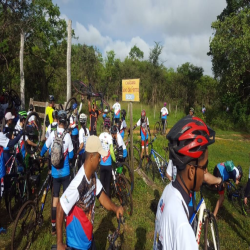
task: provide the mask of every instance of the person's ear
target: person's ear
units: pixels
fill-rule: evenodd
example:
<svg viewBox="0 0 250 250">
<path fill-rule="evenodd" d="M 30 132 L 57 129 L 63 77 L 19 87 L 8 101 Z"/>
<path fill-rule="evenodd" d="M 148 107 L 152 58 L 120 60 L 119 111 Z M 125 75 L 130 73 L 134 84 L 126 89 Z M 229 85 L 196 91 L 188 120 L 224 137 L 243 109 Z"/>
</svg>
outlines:
<svg viewBox="0 0 250 250">
<path fill-rule="evenodd" d="M 188 165 L 186 166 L 188 175 L 188 178 L 191 182 L 194 178 L 195 174 L 195 167 L 191 165 Z"/>
</svg>

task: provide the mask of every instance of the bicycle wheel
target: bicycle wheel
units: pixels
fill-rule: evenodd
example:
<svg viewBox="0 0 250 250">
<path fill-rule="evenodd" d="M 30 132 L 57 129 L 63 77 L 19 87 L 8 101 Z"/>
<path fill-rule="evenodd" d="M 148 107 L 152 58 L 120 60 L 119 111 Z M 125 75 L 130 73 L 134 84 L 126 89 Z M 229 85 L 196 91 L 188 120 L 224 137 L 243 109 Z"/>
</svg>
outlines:
<svg viewBox="0 0 250 250">
<path fill-rule="evenodd" d="M 27 140 L 24 140 L 24 143 L 25 149 L 28 154 L 34 154 L 38 149 L 39 144 L 40 144 L 42 132 L 41 127 L 40 117 L 39 117 L 38 113 L 34 112 L 31 112 L 26 119 L 24 127 L 25 134 L 28 138 L 28 139 L 37 145 L 36 147 L 30 146 L 27 142 Z M 29 119 L 32 117 L 34 118 L 32 120 L 36 122 L 34 123 L 29 124 Z"/>
<path fill-rule="evenodd" d="M 156 134 L 159 134 L 161 131 L 161 127 L 160 122 L 156 122 L 154 126 L 154 130 Z"/>
<path fill-rule="evenodd" d="M 18 213 L 19 209 L 25 201 L 26 202 L 29 198 L 29 193 L 27 184 L 24 178 L 25 177 L 18 177 L 18 179 L 14 180 L 9 190 L 8 201 L 8 212 L 11 220 L 14 221 Z"/>
<path fill-rule="evenodd" d="M 130 168 L 129 164 L 125 162 L 121 162 L 119 165 L 119 167 L 123 167 L 123 174 L 126 178 L 131 187 L 131 192 L 133 192 L 134 186 L 134 171 Z"/>
<path fill-rule="evenodd" d="M 78 104 L 77 101 L 75 97 L 71 97 L 73 98 L 70 98 L 66 104 L 65 109 L 65 110 L 67 113 L 68 115 L 72 109 L 72 106 L 74 103 Z"/>
<path fill-rule="evenodd" d="M 217 225 L 216 220 L 213 214 L 211 213 L 209 213 L 205 220 L 204 227 L 204 250 L 219 250 L 220 248 L 219 238 L 219 234 Z"/>
<path fill-rule="evenodd" d="M 137 147 L 133 145 L 133 162 L 134 170 L 138 170 L 137 169 L 142 167 L 141 157 L 140 155 L 140 151 Z"/>
<path fill-rule="evenodd" d="M 29 249 L 31 245 L 34 238 L 37 223 L 36 222 L 36 203 L 33 201 L 27 201 L 21 208 L 16 218 L 12 234 L 11 249 L 11 250 L 28 249 Z"/>
<path fill-rule="evenodd" d="M 85 96 L 90 94 L 89 87 L 85 84 L 79 80 L 76 80 L 72 82 L 73 87 L 77 93 L 82 94 L 80 95 L 85 95 Z"/>
<path fill-rule="evenodd" d="M 116 194 L 118 199 L 119 199 L 121 206 L 123 206 L 123 207 L 127 214 L 131 216 L 133 212 L 133 207 L 132 194 L 130 190 L 131 188 L 126 179 L 122 174 L 119 174 L 116 176 L 117 180 L 117 184 L 116 182 L 117 188 L 117 192 Z"/>
</svg>

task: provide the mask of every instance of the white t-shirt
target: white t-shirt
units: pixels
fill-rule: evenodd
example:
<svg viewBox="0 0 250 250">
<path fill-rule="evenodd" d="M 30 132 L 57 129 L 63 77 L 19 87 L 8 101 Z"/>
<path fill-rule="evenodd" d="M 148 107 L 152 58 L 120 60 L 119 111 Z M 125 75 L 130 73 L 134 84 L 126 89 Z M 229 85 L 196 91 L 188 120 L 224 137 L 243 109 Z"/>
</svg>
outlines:
<svg viewBox="0 0 250 250">
<path fill-rule="evenodd" d="M 71 138 L 69 133 L 67 133 L 64 137 L 63 149 L 63 153 L 69 152 L 73 151 L 73 146 Z M 48 138 L 45 143 L 46 143 L 46 147 L 48 148 L 53 147 L 54 137 L 55 139 L 55 134 L 53 131 L 53 134 L 52 132 Z M 57 127 L 57 131 L 59 135 L 58 136 L 60 137 L 64 131 L 64 129 L 62 128 Z"/>
<path fill-rule="evenodd" d="M 79 131 L 79 145 L 82 143 L 84 143 L 84 147 L 85 149 L 86 142 L 88 138 L 90 135 L 88 128 L 86 128 L 86 132 L 87 132 L 85 136 L 85 132 L 83 128 L 82 127 Z"/>
<path fill-rule="evenodd" d="M 50 124 L 49 125 L 47 128 L 46 135 L 45 133 L 45 138 L 48 139 L 51 133 L 51 126 L 53 126 L 57 125 L 57 122 L 52 122 L 54 123 Z"/>
<path fill-rule="evenodd" d="M 161 110 L 162 116 L 168 115 L 168 109 L 165 107 L 164 106 Z"/>
<path fill-rule="evenodd" d="M 96 184 L 97 185 L 92 185 L 91 188 L 92 190 L 83 190 L 87 193 L 83 195 L 79 193 L 79 187 L 84 185 L 87 186 L 91 184 L 91 180 L 88 180 L 85 174 L 84 165 L 79 169 L 79 170 L 77 174 L 60 198 L 60 202 L 63 209 L 67 216 L 75 204 L 79 201 L 79 202 L 83 203 L 84 206 L 88 207 L 88 203 L 89 203 L 96 197 L 92 197 L 93 195 L 98 196 L 102 190 L 103 188 L 101 183 L 96 174 L 95 172 Z M 94 194 L 93 190 L 96 188 L 96 193 Z"/>
<path fill-rule="evenodd" d="M 6 148 L 9 142 L 9 140 L 6 136 L 6 135 L 1 132 L 0 133 L 0 146 L 4 147 L 5 148 Z"/>
<path fill-rule="evenodd" d="M 173 187 L 172 182 L 166 186 L 160 199 L 158 204 L 155 223 L 155 228 L 154 241 L 153 250 L 198 250 L 198 245 L 196 241 L 194 233 L 188 219 L 188 208 L 181 194 L 177 189 Z"/>
<path fill-rule="evenodd" d="M 15 130 L 20 131 L 24 130 L 23 129 L 20 125 L 20 124 L 21 123 L 17 124 L 16 123 Z M 22 135 L 19 141 L 20 145 L 21 144 L 23 140 L 23 136 Z M 26 134 L 25 136 L 25 141 L 29 140 L 28 139 L 28 137 Z"/>
<path fill-rule="evenodd" d="M 29 118 L 28 122 L 31 123 L 33 121 L 35 121 L 35 116 L 33 115 Z M 27 116 L 32 112 L 34 111 L 28 111 L 27 114 Z"/>
<path fill-rule="evenodd" d="M 112 144 L 113 146 L 113 140 L 112 136 L 108 133 L 106 132 L 104 132 L 100 134 L 99 138 L 101 142 L 103 149 L 108 152 L 108 155 L 104 157 L 102 156 L 101 155 L 101 160 L 100 164 L 103 165 L 109 166 L 112 165 L 112 161 L 110 153 L 110 148 Z"/>
<path fill-rule="evenodd" d="M 116 102 L 113 106 L 114 111 L 115 115 L 115 116 L 119 116 L 121 108 L 121 107 L 120 103 Z"/>
<path fill-rule="evenodd" d="M 126 122 L 124 119 L 121 123 L 121 125 L 120 130 L 125 129 L 127 127 Z"/>
<path fill-rule="evenodd" d="M 118 147 L 122 146 L 124 151 L 126 148 L 126 146 L 119 132 L 117 134 L 117 141 Z"/>
<path fill-rule="evenodd" d="M 144 118 L 144 123 L 143 121 L 141 125 L 141 117 L 136 124 L 138 125 L 136 126 L 142 126 L 143 129 L 147 128 L 148 125 L 149 127 L 149 121 L 147 117 L 146 116 L 146 121 Z"/>
<path fill-rule="evenodd" d="M 172 160 L 169 160 L 168 167 L 167 165 L 167 170 L 166 170 L 168 175 L 172 177 L 172 181 L 175 181 L 177 173 L 177 169 L 175 165 L 174 167 Z"/>
</svg>

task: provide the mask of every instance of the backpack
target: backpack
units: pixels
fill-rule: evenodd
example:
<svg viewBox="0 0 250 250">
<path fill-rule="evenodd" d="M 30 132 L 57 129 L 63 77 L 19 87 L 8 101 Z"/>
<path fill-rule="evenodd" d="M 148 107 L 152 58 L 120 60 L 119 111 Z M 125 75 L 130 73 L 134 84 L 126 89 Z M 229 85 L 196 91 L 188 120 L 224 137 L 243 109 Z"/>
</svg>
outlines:
<svg viewBox="0 0 250 250">
<path fill-rule="evenodd" d="M 227 171 L 228 172 L 229 172 L 233 171 L 234 167 L 234 165 L 233 161 L 226 161 L 224 164 Z"/>
<path fill-rule="evenodd" d="M 60 169 L 63 168 L 63 164 L 60 164 L 63 158 L 63 140 L 65 136 L 67 133 L 67 131 L 65 130 L 62 135 L 61 137 L 58 137 L 57 131 L 54 131 L 55 136 L 52 148 L 51 149 L 51 163 L 56 169 Z"/>
</svg>

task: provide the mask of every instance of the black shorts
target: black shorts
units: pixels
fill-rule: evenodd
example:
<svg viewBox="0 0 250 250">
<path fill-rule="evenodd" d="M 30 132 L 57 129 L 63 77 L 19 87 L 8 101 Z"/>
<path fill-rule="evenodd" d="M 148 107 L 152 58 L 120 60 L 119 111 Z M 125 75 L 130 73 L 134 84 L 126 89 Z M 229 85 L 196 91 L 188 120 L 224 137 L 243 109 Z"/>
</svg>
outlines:
<svg viewBox="0 0 250 250">
<path fill-rule="evenodd" d="M 59 196 L 61 185 L 63 185 L 63 193 L 66 190 L 70 183 L 70 175 L 67 176 L 59 178 L 53 178 L 53 197 L 57 197 L 58 198 Z"/>
<path fill-rule="evenodd" d="M 92 130 L 88 132 L 90 132 L 90 135 L 97 135 L 96 129 L 95 131 Z"/>
<path fill-rule="evenodd" d="M 120 118 L 115 118 L 115 122 L 117 125 L 120 121 Z"/>
</svg>

